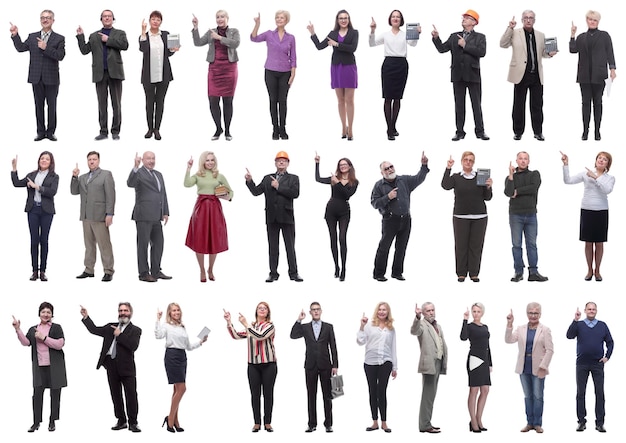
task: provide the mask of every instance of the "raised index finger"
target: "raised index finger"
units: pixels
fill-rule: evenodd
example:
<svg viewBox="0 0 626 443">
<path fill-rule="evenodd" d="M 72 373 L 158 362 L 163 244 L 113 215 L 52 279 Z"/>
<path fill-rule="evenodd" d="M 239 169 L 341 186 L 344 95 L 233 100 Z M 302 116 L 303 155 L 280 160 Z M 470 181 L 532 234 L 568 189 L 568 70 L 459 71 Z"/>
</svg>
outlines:
<svg viewBox="0 0 626 443">
<path fill-rule="evenodd" d="M 434 32 L 435 31 L 437 31 L 436 26 L 433 24 L 432 24 Z"/>
</svg>

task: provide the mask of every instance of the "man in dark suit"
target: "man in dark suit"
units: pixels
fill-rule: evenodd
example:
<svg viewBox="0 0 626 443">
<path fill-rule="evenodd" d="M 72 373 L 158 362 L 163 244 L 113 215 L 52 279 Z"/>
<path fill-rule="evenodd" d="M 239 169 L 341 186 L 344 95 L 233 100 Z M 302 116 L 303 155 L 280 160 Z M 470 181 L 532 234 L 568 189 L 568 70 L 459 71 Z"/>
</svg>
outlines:
<svg viewBox="0 0 626 443">
<path fill-rule="evenodd" d="M 40 15 L 40 19 L 42 27 L 41 31 L 29 34 L 28 38 L 23 43 L 19 35 L 17 26 L 11 24 L 10 30 L 12 39 L 17 52 L 30 52 L 30 58 L 28 82 L 32 84 L 35 104 L 37 125 L 37 137 L 33 140 L 38 141 L 47 138 L 52 141 L 57 141 L 55 134 L 57 122 L 56 107 L 60 81 L 59 76 L 59 62 L 65 58 L 65 40 L 63 36 L 52 31 L 52 26 L 54 22 L 54 13 L 49 10 L 43 10 Z M 45 103 L 48 108 L 48 126 L 46 127 L 44 108 Z"/>
<path fill-rule="evenodd" d="M 337 375 L 338 365 L 338 357 L 333 325 L 321 321 L 322 308 L 317 301 L 310 304 L 310 313 L 312 321 L 303 325 L 302 321 L 306 316 L 303 309 L 291 330 L 290 338 L 295 339 L 304 337 L 306 346 L 305 363 L 305 372 L 308 402 L 308 426 L 305 432 L 309 433 L 316 431 L 317 421 L 316 399 L 317 395 L 317 384 L 319 379 L 322 388 L 325 416 L 324 425 L 327 432 L 333 432 L 331 381 L 331 376 Z"/>
<path fill-rule="evenodd" d="M 82 223 L 85 248 L 84 271 L 76 278 L 81 279 L 94 276 L 94 269 L 96 261 L 96 247 L 100 248 L 101 258 L 104 270 L 102 281 L 107 282 L 112 280 L 114 271 L 114 259 L 110 237 L 109 228 L 113 221 L 115 202 L 115 185 L 113 177 L 110 171 L 99 169 L 100 155 L 97 151 L 92 151 L 87 154 L 87 161 L 90 172 L 79 176 L 78 163 L 74 169 L 70 185 L 71 195 L 80 195 L 80 219 Z"/>
<path fill-rule="evenodd" d="M 456 131 L 452 141 L 462 140 L 466 134 L 464 130 L 465 116 L 466 89 L 469 93 L 474 117 L 476 138 L 489 141 L 489 137 L 485 134 L 483 120 L 481 104 L 481 88 L 480 59 L 486 55 L 486 39 L 484 34 L 475 32 L 474 27 L 479 23 L 479 14 L 473 10 L 468 10 L 463 16 L 462 23 L 463 31 L 452 33 L 444 44 L 441 40 L 435 26 L 431 33 L 433 42 L 439 53 L 451 52 L 452 63 L 451 68 L 451 80 L 453 84 L 454 97 L 455 101 Z"/>
<path fill-rule="evenodd" d="M 104 338 L 102 347 L 97 365 L 97 370 L 103 365 L 107 371 L 107 376 L 114 408 L 114 412 L 118 422 L 110 429 L 117 430 L 128 428 L 132 432 L 142 432 L 137 423 L 138 405 L 136 385 L 136 370 L 134 358 L 134 353 L 138 347 L 142 330 L 130 322 L 133 312 L 131 304 L 127 302 L 120 302 L 118 306 L 118 321 L 97 327 L 93 322 L 85 308 L 81 305 L 82 322 L 90 333 Z M 127 415 L 126 416 L 122 394 L 122 387 L 125 395 Z"/>
<path fill-rule="evenodd" d="M 99 135 L 94 140 L 102 140 L 108 138 L 108 94 L 110 93 L 113 111 L 113 117 L 111 132 L 113 140 L 119 140 L 119 134 L 121 126 L 121 107 L 122 81 L 125 79 L 121 51 L 128 49 L 128 41 L 124 31 L 113 28 L 114 16 L 112 10 L 104 10 L 101 14 L 102 29 L 91 34 L 86 43 L 82 27 L 77 28 L 77 40 L 80 51 L 84 55 L 92 52 L 92 79 L 96 86 L 98 100 L 100 131 Z"/>
<path fill-rule="evenodd" d="M 276 173 L 266 175 L 260 184 L 256 185 L 249 171 L 245 175 L 246 184 L 252 195 L 257 196 L 264 194 L 265 198 L 266 221 L 269 250 L 269 260 L 270 272 L 266 282 L 270 283 L 279 279 L 277 270 L 279 255 L 279 235 L 282 231 L 288 263 L 288 271 L 290 279 L 297 282 L 302 282 L 303 280 L 298 273 L 295 249 L 295 223 L 293 211 L 293 200 L 299 196 L 299 176 L 288 173 L 289 159 L 288 154 L 284 151 L 279 151 L 275 159 Z"/>
<path fill-rule="evenodd" d="M 136 221 L 137 235 L 137 256 L 139 275 L 139 280 L 147 282 L 155 282 L 159 279 L 172 279 L 161 271 L 161 261 L 164 245 L 164 239 L 161 221 L 167 224 L 169 216 L 169 208 L 165 186 L 162 174 L 154 169 L 155 163 L 155 154 L 147 150 L 142 157 L 136 155 L 135 162 L 127 181 L 127 185 L 135 189 L 135 204 L 131 218 Z M 148 248 L 150 248 L 150 265 L 148 265 Z M 143 161 L 143 167 L 139 167 Z"/>
</svg>

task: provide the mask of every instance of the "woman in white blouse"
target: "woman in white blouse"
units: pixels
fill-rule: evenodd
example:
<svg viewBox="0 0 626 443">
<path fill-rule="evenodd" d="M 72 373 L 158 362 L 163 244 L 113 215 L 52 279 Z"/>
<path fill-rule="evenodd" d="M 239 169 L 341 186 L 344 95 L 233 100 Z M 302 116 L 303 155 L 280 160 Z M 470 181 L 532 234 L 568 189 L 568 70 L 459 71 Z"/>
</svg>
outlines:
<svg viewBox="0 0 626 443">
<path fill-rule="evenodd" d="M 594 277 L 596 281 L 602 281 L 600 270 L 604 249 L 603 243 L 607 241 L 609 216 L 608 211 L 608 194 L 612 192 L 616 178 L 608 174 L 612 163 L 612 156 L 607 152 L 602 151 L 597 154 L 594 169 L 585 168 L 587 170 L 570 177 L 568 162 L 568 156 L 561 152 L 563 165 L 563 179 L 566 184 L 584 183 L 584 192 L 581 204 L 580 229 L 580 241 L 585 241 L 585 254 L 588 270 L 584 280 L 589 281 Z"/>
<path fill-rule="evenodd" d="M 385 58 L 381 69 L 382 87 L 384 102 L 384 112 L 386 120 L 388 140 L 394 140 L 399 134 L 396 128 L 396 123 L 408 75 L 407 48 L 407 43 L 412 46 L 416 46 L 418 40 L 406 40 L 406 34 L 399 28 L 404 25 L 403 14 L 398 10 L 393 10 L 390 15 L 388 20 L 391 30 L 377 37 L 375 33 L 377 25 L 373 18 L 370 25 L 369 46 L 371 47 L 384 44 L 384 52 Z M 418 32 L 421 33 L 421 27 L 418 25 Z"/>
<path fill-rule="evenodd" d="M 357 343 L 361 346 L 365 345 L 365 357 L 364 368 L 369 388 L 369 399 L 373 423 L 366 431 L 373 431 L 379 429 L 378 420 L 378 414 L 380 411 L 381 427 L 387 434 L 392 430 L 387 427 L 386 418 L 387 403 L 386 392 L 390 374 L 394 380 L 397 375 L 397 362 L 395 330 L 393 326 L 393 320 L 389 305 L 385 302 L 379 302 L 374 311 L 373 318 L 369 323 L 367 317 L 363 314 L 357 336 Z"/>
<path fill-rule="evenodd" d="M 180 402 L 186 390 L 186 371 L 187 365 L 186 350 L 192 350 L 198 348 L 206 341 L 208 336 L 206 335 L 200 340 L 193 343 L 190 342 L 186 329 L 182 321 L 182 312 L 178 303 L 170 303 L 167 308 L 165 323 L 161 324 L 162 311 L 157 310 L 157 320 L 155 326 L 155 338 L 160 339 L 166 338 L 166 349 L 164 361 L 169 384 L 174 384 L 173 393 L 169 415 L 164 418 L 163 425 L 167 425 L 168 432 L 182 432 L 185 430 L 179 426 L 178 411 Z"/>
</svg>

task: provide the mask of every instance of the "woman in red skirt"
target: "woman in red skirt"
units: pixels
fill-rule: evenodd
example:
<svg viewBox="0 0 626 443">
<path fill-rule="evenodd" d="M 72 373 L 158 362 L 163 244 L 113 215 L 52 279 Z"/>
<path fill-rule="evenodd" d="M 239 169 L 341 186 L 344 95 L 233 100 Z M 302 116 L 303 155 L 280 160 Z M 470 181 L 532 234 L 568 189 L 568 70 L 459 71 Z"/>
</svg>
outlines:
<svg viewBox="0 0 626 443">
<path fill-rule="evenodd" d="M 204 255 L 209 254 L 208 279 L 214 281 L 213 267 L 218 253 L 228 250 L 227 229 L 221 203 L 219 199 L 232 200 L 233 192 L 226 178 L 218 172 L 217 159 L 213 152 L 205 151 L 200 155 L 198 171 L 194 175 L 190 175 L 190 171 L 193 165 L 193 159 L 188 160 L 184 184 L 185 188 L 196 185 L 198 196 L 190 221 L 185 244 L 195 252 L 200 268 L 200 282 L 207 282 L 207 276 L 204 265 Z"/>
</svg>

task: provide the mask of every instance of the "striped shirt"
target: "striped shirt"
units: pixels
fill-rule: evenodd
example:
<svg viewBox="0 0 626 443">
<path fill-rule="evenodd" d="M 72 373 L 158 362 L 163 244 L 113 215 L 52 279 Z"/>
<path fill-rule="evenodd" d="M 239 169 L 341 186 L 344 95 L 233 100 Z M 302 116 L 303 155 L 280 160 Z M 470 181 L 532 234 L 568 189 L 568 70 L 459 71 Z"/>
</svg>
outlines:
<svg viewBox="0 0 626 443">
<path fill-rule="evenodd" d="M 248 363 L 253 364 L 260 364 L 273 362 L 277 362 L 274 344 L 275 329 L 273 324 L 268 322 L 263 322 L 250 327 L 243 331 L 236 331 L 232 324 L 227 326 L 229 333 L 233 339 L 247 339 L 248 347 Z"/>
</svg>

